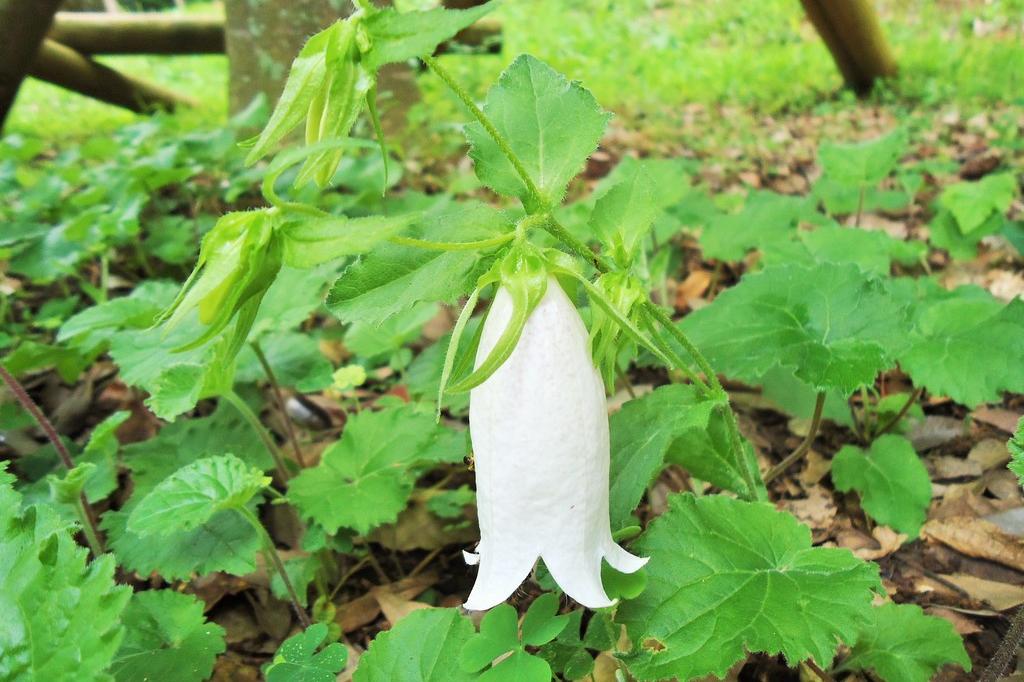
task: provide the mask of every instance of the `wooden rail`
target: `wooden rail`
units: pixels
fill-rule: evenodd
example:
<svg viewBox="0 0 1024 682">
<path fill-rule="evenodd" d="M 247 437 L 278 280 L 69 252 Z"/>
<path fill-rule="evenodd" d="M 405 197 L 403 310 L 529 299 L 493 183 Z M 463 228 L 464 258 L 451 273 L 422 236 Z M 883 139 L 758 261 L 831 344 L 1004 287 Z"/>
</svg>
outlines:
<svg viewBox="0 0 1024 682">
<path fill-rule="evenodd" d="M 221 15 L 185 15 L 165 13 L 147 13 L 143 14 L 88 12 L 58 12 L 47 37 L 87 55 L 182 54 L 223 54 L 225 50 L 225 21 Z"/>
</svg>

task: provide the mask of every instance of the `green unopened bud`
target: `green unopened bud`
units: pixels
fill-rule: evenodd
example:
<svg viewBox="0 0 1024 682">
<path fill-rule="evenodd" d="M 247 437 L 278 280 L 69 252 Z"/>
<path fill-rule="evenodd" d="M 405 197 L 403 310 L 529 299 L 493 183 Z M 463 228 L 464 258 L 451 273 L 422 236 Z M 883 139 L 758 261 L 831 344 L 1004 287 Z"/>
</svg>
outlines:
<svg viewBox="0 0 1024 682">
<path fill-rule="evenodd" d="M 267 125 L 258 138 L 249 142 L 252 146 L 246 163 L 254 163 L 305 120 L 306 145 L 331 140 L 347 138 L 375 81 L 375 76 L 362 65 L 361 59 L 364 49 L 360 43 L 362 13 L 357 14 L 336 23 L 309 39 L 293 64 L 283 92 Z M 299 173 L 296 184 L 301 186 L 312 180 L 322 187 L 329 183 L 344 155 L 344 149 L 338 148 L 316 153 L 308 158 Z"/>
<path fill-rule="evenodd" d="M 606 386 L 610 391 L 614 386 L 616 368 L 620 354 L 625 350 L 631 352 L 634 347 L 633 340 L 623 334 L 623 329 L 618 320 L 602 307 L 595 304 L 591 309 L 592 321 L 590 332 L 591 350 L 594 363 L 599 369 Z M 619 271 L 604 274 L 595 281 L 594 286 L 603 296 L 608 305 L 635 324 L 634 308 L 645 298 L 644 289 L 638 280 L 627 273 Z"/>
<path fill-rule="evenodd" d="M 359 60 L 361 54 L 356 40 L 358 24 L 352 20 L 338 23 L 327 46 L 325 81 L 310 104 L 306 120 L 306 145 L 330 140 L 347 138 L 361 110 L 367 93 L 374 86 L 374 77 L 364 69 Z M 301 186 L 311 180 L 322 188 L 329 183 L 344 155 L 343 147 L 316 153 L 306 160 L 296 180 L 296 184 Z"/>
<path fill-rule="evenodd" d="M 181 350 L 198 347 L 220 333 L 232 320 L 243 306 L 257 304 L 273 282 L 282 265 L 282 247 L 276 231 L 276 216 L 266 211 L 231 213 L 223 216 L 204 238 L 196 267 L 173 304 L 164 314 L 167 329 L 172 329 L 194 310 L 198 311 L 199 322 L 208 327 L 199 337 L 184 346 Z"/>
<path fill-rule="evenodd" d="M 548 267 L 541 253 L 528 242 L 524 241 L 514 245 L 503 259 L 498 268 L 500 288 L 506 290 L 511 300 L 512 311 L 509 323 L 489 354 L 468 377 L 454 384 L 448 390 L 451 394 L 467 391 L 486 381 L 507 359 L 515 348 L 530 314 L 545 295 L 548 284 Z"/>
</svg>

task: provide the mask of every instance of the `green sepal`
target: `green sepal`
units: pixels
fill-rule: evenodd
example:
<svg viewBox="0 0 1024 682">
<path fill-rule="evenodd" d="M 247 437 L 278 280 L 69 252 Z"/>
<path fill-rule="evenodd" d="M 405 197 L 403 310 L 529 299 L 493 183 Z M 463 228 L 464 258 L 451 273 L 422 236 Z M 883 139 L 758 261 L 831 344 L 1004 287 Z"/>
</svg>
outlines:
<svg viewBox="0 0 1024 682">
<path fill-rule="evenodd" d="M 616 319 L 606 313 L 602 307 L 598 306 L 593 310 L 590 334 L 592 356 L 595 364 L 599 369 L 606 387 L 610 390 L 614 387 L 616 367 L 622 345 L 620 341 L 620 327 Z M 636 326 L 633 316 L 634 307 L 644 299 L 645 291 L 637 279 L 626 272 L 618 271 L 601 275 L 594 284 L 595 288 L 603 293 L 612 307 L 621 313 L 623 318 L 630 320 Z"/>
<path fill-rule="evenodd" d="M 508 325 L 485 360 L 467 377 L 448 388 L 448 393 L 461 393 L 472 389 L 486 381 L 505 362 L 515 349 L 530 314 L 546 293 L 548 270 L 542 254 L 525 241 L 514 246 L 501 262 L 499 268 L 500 284 L 511 296 L 513 308 Z"/>
<path fill-rule="evenodd" d="M 592 303 L 613 320 L 632 341 L 647 349 L 653 354 L 668 368 L 677 365 L 663 351 L 659 346 L 646 337 L 643 331 L 607 297 L 606 293 L 597 287 L 573 267 L 559 267 L 553 270 L 553 274 L 565 274 L 577 280 L 585 289 Z"/>
<path fill-rule="evenodd" d="M 480 285 L 472 291 L 459 315 L 453 329 L 445 355 L 438 390 L 436 413 L 436 420 L 440 421 L 443 399 L 452 370 L 460 342 L 465 329 L 478 301 L 480 292 Z"/>
<path fill-rule="evenodd" d="M 282 246 L 276 235 L 276 216 L 268 211 L 230 213 L 223 216 L 204 238 L 196 268 L 171 306 L 161 316 L 159 321 L 168 332 L 182 322 L 187 315 L 196 309 L 200 322 L 207 327 L 200 336 L 176 349 L 183 351 L 201 346 L 223 331 L 245 305 L 255 300 L 256 306 L 273 282 L 282 264 Z"/>
</svg>

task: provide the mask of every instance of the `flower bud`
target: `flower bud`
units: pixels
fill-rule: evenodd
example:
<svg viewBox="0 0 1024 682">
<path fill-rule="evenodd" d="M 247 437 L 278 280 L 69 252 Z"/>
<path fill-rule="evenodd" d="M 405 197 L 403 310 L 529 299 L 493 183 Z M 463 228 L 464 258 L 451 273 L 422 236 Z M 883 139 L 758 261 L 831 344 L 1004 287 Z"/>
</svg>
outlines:
<svg viewBox="0 0 1024 682">
<path fill-rule="evenodd" d="M 265 211 L 229 213 L 221 218 L 203 240 L 197 265 L 175 301 L 163 315 L 168 329 L 178 325 L 192 310 L 197 310 L 199 322 L 208 326 L 203 334 L 185 346 L 183 350 L 201 345 L 220 333 L 245 306 L 252 308 L 258 305 L 266 291 L 273 282 L 282 264 L 282 252 L 281 243 L 276 234 L 274 217 Z M 236 330 L 237 334 L 248 333 L 246 329 Z"/>
</svg>

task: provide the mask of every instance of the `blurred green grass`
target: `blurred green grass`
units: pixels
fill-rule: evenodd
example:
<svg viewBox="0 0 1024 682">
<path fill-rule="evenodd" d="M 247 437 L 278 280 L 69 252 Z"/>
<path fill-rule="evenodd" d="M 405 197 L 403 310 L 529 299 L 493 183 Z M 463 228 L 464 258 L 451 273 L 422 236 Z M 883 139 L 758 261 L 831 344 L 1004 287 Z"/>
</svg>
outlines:
<svg viewBox="0 0 1024 682">
<path fill-rule="evenodd" d="M 505 2 L 495 14 L 504 27 L 502 56 L 448 56 L 445 60 L 470 89 L 481 96 L 513 55 L 529 51 L 590 88 L 604 106 L 630 119 L 663 114 L 690 103 L 738 105 L 755 111 L 801 110 L 849 102 L 849 96 L 840 94 L 841 80 L 828 54 L 795 0 L 760 0 L 756 2 L 707 2 L 703 0 L 519 0 Z M 1024 104 L 1024 0 L 878 0 L 877 5 L 901 70 L 900 76 L 875 96 L 881 100 L 902 102 L 912 106 L 935 106 L 948 102 L 979 109 L 992 104 Z M 32 134 L 54 141 L 82 138 L 115 128 L 138 118 L 133 114 L 33 80 L 24 84 L 6 131 Z M 103 59 L 112 66 L 200 98 L 202 105 L 195 109 L 183 109 L 176 117 L 183 129 L 223 124 L 226 116 L 227 62 L 222 56 L 189 57 L 122 57 Z M 441 117 L 454 105 L 435 78 L 423 77 L 424 107 Z M 214 2 L 190 6 L 190 11 L 221 11 Z"/>
</svg>

